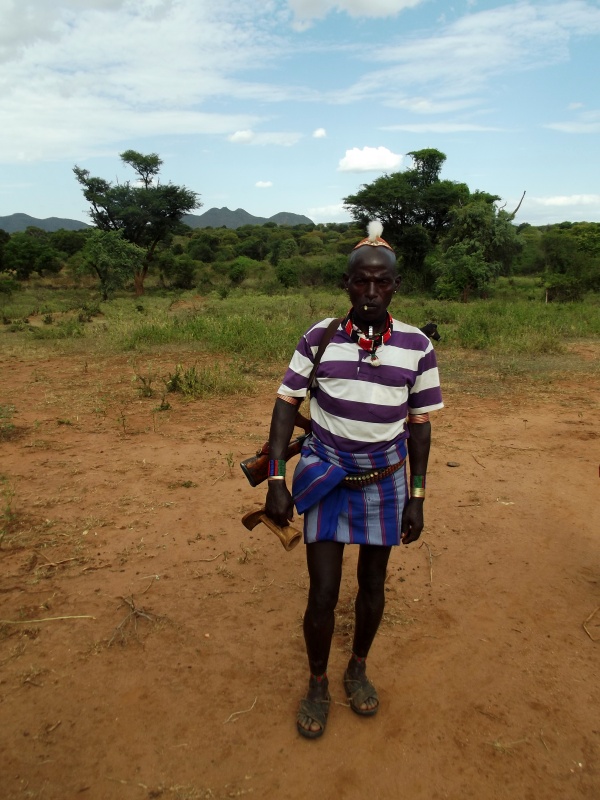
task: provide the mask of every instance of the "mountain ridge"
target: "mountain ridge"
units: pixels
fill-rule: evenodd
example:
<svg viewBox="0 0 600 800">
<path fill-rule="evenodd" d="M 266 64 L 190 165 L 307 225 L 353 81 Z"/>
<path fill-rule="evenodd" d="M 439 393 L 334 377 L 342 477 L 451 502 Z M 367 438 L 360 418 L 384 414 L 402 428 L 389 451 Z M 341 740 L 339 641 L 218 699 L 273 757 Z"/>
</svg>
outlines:
<svg viewBox="0 0 600 800">
<path fill-rule="evenodd" d="M 182 222 L 192 228 L 219 227 L 237 228 L 243 225 L 263 225 L 269 222 L 273 222 L 278 225 L 289 225 L 314 224 L 310 218 L 290 212 L 280 212 L 268 218 L 255 216 L 241 208 L 232 211 L 227 207 L 218 208 L 213 206 L 201 215 L 186 214 L 182 218 Z"/>
<path fill-rule="evenodd" d="M 219 227 L 225 227 L 234 229 L 246 225 L 263 225 L 270 222 L 280 225 L 289 225 L 314 224 L 310 218 L 290 212 L 280 212 L 268 218 L 255 216 L 240 208 L 233 211 L 226 207 L 220 208 L 214 207 L 199 215 L 186 214 L 182 218 L 181 222 L 192 228 Z M 27 214 L 18 212 L 8 216 L 0 216 L 0 229 L 10 234 L 24 231 L 29 227 L 37 227 L 47 232 L 54 232 L 60 229 L 71 230 L 80 230 L 93 227 L 88 223 L 68 218 L 50 217 L 43 219 L 33 217 Z"/>
<path fill-rule="evenodd" d="M 92 227 L 87 223 L 66 218 L 52 217 L 42 219 L 32 217 L 24 213 L 14 213 L 14 214 L 0 217 L 0 229 L 10 234 L 25 231 L 27 227 L 34 226 L 39 228 L 47 232 L 54 232 L 60 229 L 71 230 L 75 230 L 86 229 Z"/>
</svg>

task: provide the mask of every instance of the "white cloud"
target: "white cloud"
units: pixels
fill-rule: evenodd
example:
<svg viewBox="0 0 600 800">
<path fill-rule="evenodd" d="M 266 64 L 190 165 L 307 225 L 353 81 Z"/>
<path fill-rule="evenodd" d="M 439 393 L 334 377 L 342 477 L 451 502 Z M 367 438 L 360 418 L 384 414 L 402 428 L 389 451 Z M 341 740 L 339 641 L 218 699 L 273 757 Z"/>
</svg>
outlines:
<svg viewBox="0 0 600 800">
<path fill-rule="evenodd" d="M 600 194 L 576 194 L 574 195 L 542 197 L 536 197 L 530 198 L 530 201 L 542 206 L 549 207 L 555 206 L 562 207 L 587 206 L 600 206 Z"/>
<path fill-rule="evenodd" d="M 297 20 L 304 21 L 323 18 L 332 11 L 345 12 L 354 17 L 368 17 L 377 18 L 393 16 L 406 9 L 413 8 L 421 4 L 425 0 L 287 0 Z"/>
<path fill-rule="evenodd" d="M 316 223 L 337 222 L 346 222 L 351 220 L 351 217 L 348 212 L 341 203 L 324 206 L 309 208 L 306 215 Z"/>
<path fill-rule="evenodd" d="M 51 3 L 34 0 L 0 0 L 0 64 L 0 102 L 2 110 L 0 133 L 0 161 L 75 158 L 104 151 L 105 145 L 120 143 L 134 137 L 167 134 L 228 134 L 249 129 L 262 119 L 254 111 L 240 113 L 238 100 L 254 100 L 253 106 L 305 96 L 303 88 L 251 82 L 242 77 L 258 63 L 268 68 L 283 51 L 280 20 L 262 0 L 203 0 L 202 4 L 191 0 L 58 0 Z M 291 134 L 269 134 L 274 143 L 289 144 L 300 138 Z M 208 104 L 227 97 L 227 107 L 210 108 Z"/>
<path fill-rule="evenodd" d="M 404 109 L 416 114 L 431 115 L 436 114 L 449 113 L 466 110 L 479 103 L 479 98 L 444 99 L 420 96 L 410 97 L 395 96 L 386 100 L 386 106 L 393 108 L 399 108 Z"/>
<path fill-rule="evenodd" d="M 381 127 L 381 130 L 394 131 L 399 131 L 415 133 L 451 133 L 474 132 L 496 132 L 503 129 L 495 127 L 484 126 L 468 123 L 438 122 L 440 123 L 433 123 L 401 124 Z"/>
<path fill-rule="evenodd" d="M 271 188 L 273 185 L 272 181 L 258 181 L 255 183 L 255 187 L 260 188 Z"/>
<path fill-rule="evenodd" d="M 395 154 L 388 149 L 382 146 L 375 148 L 366 146 L 361 149 L 357 147 L 346 151 L 345 156 L 339 161 L 338 170 L 344 172 L 367 172 L 376 171 L 381 172 L 398 170 L 404 156 Z"/>
<path fill-rule="evenodd" d="M 355 102 L 368 97 L 379 97 L 391 106 L 398 105 L 398 93 L 404 95 L 409 87 L 423 95 L 423 90 L 430 90 L 428 99 L 434 106 L 441 101 L 455 101 L 469 97 L 485 97 L 485 90 L 497 77 L 513 72 L 524 72 L 568 60 L 572 39 L 576 36 L 591 36 L 600 33 L 600 8 L 584 0 L 575 0 L 538 4 L 525 0 L 517 3 L 508 3 L 489 10 L 470 13 L 447 25 L 431 36 L 400 37 L 391 44 L 382 43 L 369 54 L 369 58 L 386 64 L 380 69 L 366 73 L 352 87 L 336 92 L 333 102 Z M 413 111 L 429 113 L 427 102 L 422 109 L 415 107 Z"/>
<path fill-rule="evenodd" d="M 574 222 L 579 221 L 597 221 L 600 217 L 600 194 L 575 194 L 571 195 L 564 195 L 527 197 L 518 214 L 516 222 L 526 221 L 535 225 L 559 223 L 566 220 Z M 508 202 L 509 209 L 516 206 L 517 200 Z"/>
<path fill-rule="evenodd" d="M 312 134 L 313 138 L 317 138 L 318 139 L 322 138 L 326 138 L 327 134 L 325 129 L 323 128 L 318 128 Z"/>
<path fill-rule="evenodd" d="M 292 146 L 302 138 L 302 134 L 293 132 L 269 132 L 257 133 L 251 130 L 240 130 L 229 136 L 227 140 L 237 144 L 267 145 Z"/>
<path fill-rule="evenodd" d="M 580 134 L 593 133 L 600 133 L 600 122 L 593 123 L 591 122 L 582 122 L 551 123 L 544 126 L 544 127 L 566 133 Z"/>
<path fill-rule="evenodd" d="M 234 133 L 228 137 L 229 141 L 236 143 L 249 143 L 254 139 L 255 135 L 252 130 L 239 130 Z"/>
<path fill-rule="evenodd" d="M 580 134 L 593 133 L 600 133 L 600 110 L 591 110 L 589 111 L 581 112 L 575 120 L 564 122 L 548 123 L 544 127 L 566 133 Z M 578 110 L 584 104 L 572 104 L 568 107 L 573 110 Z"/>
</svg>

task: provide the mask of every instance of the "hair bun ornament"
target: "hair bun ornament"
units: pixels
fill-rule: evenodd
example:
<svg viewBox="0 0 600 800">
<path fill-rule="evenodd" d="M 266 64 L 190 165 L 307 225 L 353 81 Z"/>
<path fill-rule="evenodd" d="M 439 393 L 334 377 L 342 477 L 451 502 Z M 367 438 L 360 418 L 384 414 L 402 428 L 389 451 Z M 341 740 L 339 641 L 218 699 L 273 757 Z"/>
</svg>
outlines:
<svg viewBox="0 0 600 800">
<path fill-rule="evenodd" d="M 380 220 L 373 220 L 369 222 L 367 229 L 368 233 L 368 237 L 360 241 L 353 249 L 356 249 L 365 245 L 377 247 L 382 246 L 392 251 L 393 249 L 381 236 L 384 228 Z"/>
<path fill-rule="evenodd" d="M 367 229 L 368 233 L 368 240 L 374 244 L 380 239 L 383 232 L 383 226 L 380 220 L 372 220 L 368 225 Z"/>
</svg>

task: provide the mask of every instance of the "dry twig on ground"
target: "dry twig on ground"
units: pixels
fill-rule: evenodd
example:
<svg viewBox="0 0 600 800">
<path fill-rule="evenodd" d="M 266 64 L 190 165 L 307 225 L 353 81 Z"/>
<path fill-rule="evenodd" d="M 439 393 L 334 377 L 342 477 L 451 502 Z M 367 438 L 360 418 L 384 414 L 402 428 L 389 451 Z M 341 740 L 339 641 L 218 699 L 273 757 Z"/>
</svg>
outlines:
<svg viewBox="0 0 600 800">
<path fill-rule="evenodd" d="M 584 630 L 591 640 L 595 642 L 599 641 L 599 639 L 592 636 L 587 627 L 587 625 L 600 610 L 600 605 L 590 614 L 582 624 Z"/>
<path fill-rule="evenodd" d="M 116 627 L 108 643 L 110 647 L 118 637 L 123 645 L 126 640 L 126 632 L 129 627 L 133 627 L 134 634 L 137 639 L 137 625 L 138 619 L 145 619 L 151 623 L 155 623 L 159 621 L 160 617 L 136 606 L 133 596 L 127 597 L 120 596 L 121 601 L 130 609 L 128 614 L 124 618 Z"/>
<path fill-rule="evenodd" d="M 430 576 L 430 586 L 432 585 L 433 577 L 433 558 L 440 554 L 433 554 L 429 545 L 426 541 L 422 541 L 420 547 L 426 546 L 429 558 Z"/>
<path fill-rule="evenodd" d="M 250 712 L 255 707 L 257 700 L 256 696 L 252 704 L 248 709 L 240 711 L 234 712 L 225 720 L 224 725 L 231 721 L 236 721 L 240 715 Z"/>
</svg>

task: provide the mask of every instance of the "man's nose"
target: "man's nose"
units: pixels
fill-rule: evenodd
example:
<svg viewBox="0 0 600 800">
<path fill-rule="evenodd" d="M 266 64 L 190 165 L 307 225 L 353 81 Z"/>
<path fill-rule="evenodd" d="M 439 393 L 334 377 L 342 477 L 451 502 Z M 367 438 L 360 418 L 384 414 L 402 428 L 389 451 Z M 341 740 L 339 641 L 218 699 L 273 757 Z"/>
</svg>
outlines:
<svg viewBox="0 0 600 800">
<path fill-rule="evenodd" d="M 378 293 L 377 288 L 377 284 L 373 281 L 369 281 L 366 288 L 366 293 L 369 298 L 372 298 L 376 297 Z"/>
</svg>

